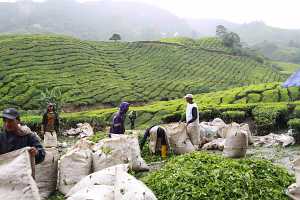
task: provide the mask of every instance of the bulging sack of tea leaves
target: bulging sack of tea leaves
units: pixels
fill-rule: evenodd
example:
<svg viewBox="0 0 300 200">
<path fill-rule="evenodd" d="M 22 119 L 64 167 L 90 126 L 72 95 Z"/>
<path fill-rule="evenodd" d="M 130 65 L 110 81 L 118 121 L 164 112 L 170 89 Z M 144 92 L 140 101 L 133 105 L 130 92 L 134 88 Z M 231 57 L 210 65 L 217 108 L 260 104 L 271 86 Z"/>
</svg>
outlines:
<svg viewBox="0 0 300 200">
<path fill-rule="evenodd" d="M 63 135 L 71 136 L 75 136 L 80 135 L 81 138 L 89 137 L 93 135 L 94 135 L 94 133 L 93 129 L 91 125 L 87 123 L 78 123 L 77 126 L 77 128 L 72 128 L 64 132 Z"/>
<path fill-rule="evenodd" d="M 249 128 L 249 125 L 245 123 L 243 124 L 239 124 L 234 122 L 221 129 L 218 133 L 218 135 L 222 138 L 226 138 L 231 135 L 238 131 L 238 130 L 242 130 L 245 131 L 246 134 L 248 139 L 248 144 L 253 144 L 252 135 L 252 134 Z"/>
<path fill-rule="evenodd" d="M 45 199 L 49 197 L 52 193 L 56 191 L 57 181 L 57 171 L 59 155 L 58 150 L 57 148 L 46 148 L 45 151 L 46 151 L 46 155 L 44 161 L 40 164 L 36 166 L 35 175 L 35 180 L 39 189 L 39 192 L 42 199 Z"/>
<path fill-rule="evenodd" d="M 199 146 L 201 143 L 202 136 L 200 134 L 200 125 L 197 123 L 192 123 L 188 125 L 187 126 L 187 133 L 191 141 L 194 146 Z"/>
<path fill-rule="evenodd" d="M 217 127 L 220 129 L 225 127 L 226 125 L 226 124 L 223 120 L 219 118 L 215 118 L 211 123 L 212 126 Z"/>
<path fill-rule="evenodd" d="M 234 158 L 238 158 L 245 157 L 248 145 L 248 138 L 247 133 L 243 130 L 239 129 L 235 131 L 237 132 L 231 132 L 230 135 L 228 135 L 225 141 L 224 147 L 223 154 L 225 157 Z"/>
<path fill-rule="evenodd" d="M 79 182 L 71 189 L 67 195 L 67 197 L 75 196 L 76 193 L 82 193 L 80 194 L 87 193 L 85 192 L 94 186 L 98 186 L 102 185 L 105 186 L 109 186 L 111 187 L 115 185 L 116 179 L 116 175 L 117 171 L 124 172 L 128 172 L 128 167 L 130 167 L 126 164 L 120 164 L 122 165 L 118 165 L 107 168 L 93 173 L 84 178 Z M 84 192 L 81 191 L 84 190 Z"/>
<path fill-rule="evenodd" d="M 82 139 L 77 143 L 76 143 L 72 150 L 68 152 L 68 153 L 61 157 L 58 164 L 59 175 L 58 186 L 59 191 L 64 194 L 67 194 L 74 185 L 78 183 L 81 179 L 87 176 L 91 173 L 92 163 L 92 143 L 84 139 Z"/>
<path fill-rule="evenodd" d="M 34 167 L 34 158 L 31 158 L 27 148 L 22 148 L 24 149 L 17 150 L 6 154 L 0 155 L 0 200 L 40 200 L 38 188 L 32 176 L 32 167 Z"/>
<path fill-rule="evenodd" d="M 239 129 L 240 131 L 240 125 L 234 122 L 224 127 L 218 131 L 218 136 L 225 139 L 231 135 L 236 133 Z"/>
<path fill-rule="evenodd" d="M 253 140 L 251 131 L 250 130 L 249 125 L 245 123 L 241 124 L 240 123 L 241 130 L 244 130 L 247 134 L 248 139 L 248 143 L 249 145 L 253 144 Z"/>
<path fill-rule="evenodd" d="M 204 144 L 205 145 L 201 148 L 204 150 L 218 150 L 222 151 L 224 148 L 225 140 L 227 140 L 222 138 L 218 138 L 216 139 L 215 139 L 208 143 Z"/>
<path fill-rule="evenodd" d="M 296 200 L 300 200 L 300 186 L 299 188 L 295 182 L 294 184 L 290 185 L 286 191 L 287 196 L 291 198 L 289 199 Z"/>
<path fill-rule="evenodd" d="M 207 122 L 201 122 L 200 125 L 200 130 L 202 134 L 205 138 L 214 138 L 216 137 L 218 133 L 221 128 L 217 126 L 213 126 L 209 124 L 211 123 Z"/>
<path fill-rule="evenodd" d="M 164 125 L 165 128 L 170 142 L 170 144 L 173 149 L 175 154 L 183 154 L 192 152 L 196 150 L 192 143 L 187 133 L 187 129 L 185 123 L 174 123 L 170 124 Z"/>
<path fill-rule="evenodd" d="M 115 200 L 114 197 L 114 188 L 113 186 L 99 185 L 94 185 L 83 189 L 67 198 L 67 200 Z"/>
<path fill-rule="evenodd" d="M 138 180 L 134 177 L 125 172 L 119 171 L 117 171 L 116 182 L 114 188 L 114 196 L 116 200 L 155 200 L 157 199 L 152 191 L 142 182 Z"/>
<path fill-rule="evenodd" d="M 57 147 L 58 145 L 57 136 L 56 132 L 45 132 L 44 139 L 44 147 L 46 148 Z"/>
<path fill-rule="evenodd" d="M 173 149 L 175 154 L 179 155 L 189 153 L 196 151 L 196 149 L 192 143 L 191 143 L 190 139 L 187 138 L 187 139 L 180 144 L 177 144 Z"/>
<path fill-rule="evenodd" d="M 149 166 L 146 163 L 141 156 L 141 154 L 137 136 L 131 135 L 119 135 L 121 136 L 101 140 L 100 142 L 96 144 L 94 148 L 93 159 L 93 170 L 98 171 L 115 165 L 122 164 L 127 164 L 127 163 L 131 166 L 133 170 L 138 171 L 145 171 L 149 170 Z"/>
</svg>

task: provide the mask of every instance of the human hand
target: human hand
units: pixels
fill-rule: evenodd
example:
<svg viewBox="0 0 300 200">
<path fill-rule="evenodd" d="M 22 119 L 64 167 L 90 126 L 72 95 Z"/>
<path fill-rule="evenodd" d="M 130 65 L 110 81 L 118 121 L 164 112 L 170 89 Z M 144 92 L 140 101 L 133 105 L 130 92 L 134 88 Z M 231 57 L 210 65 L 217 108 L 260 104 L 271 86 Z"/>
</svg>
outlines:
<svg viewBox="0 0 300 200">
<path fill-rule="evenodd" d="M 29 150 L 30 155 L 33 157 L 35 157 L 36 156 L 38 152 L 36 148 L 35 147 L 31 147 Z"/>
</svg>

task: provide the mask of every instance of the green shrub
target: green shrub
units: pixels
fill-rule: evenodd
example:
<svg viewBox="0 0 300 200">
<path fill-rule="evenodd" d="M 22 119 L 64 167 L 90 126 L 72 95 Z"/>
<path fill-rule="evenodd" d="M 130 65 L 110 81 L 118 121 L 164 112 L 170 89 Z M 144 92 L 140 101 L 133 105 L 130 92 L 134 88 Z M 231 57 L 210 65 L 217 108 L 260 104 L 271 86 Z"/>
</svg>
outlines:
<svg viewBox="0 0 300 200">
<path fill-rule="evenodd" d="M 226 111 L 221 114 L 222 119 L 226 121 L 227 122 L 236 122 L 240 123 L 244 121 L 246 116 L 246 113 L 243 111 Z"/>
<path fill-rule="evenodd" d="M 263 104 L 258 106 L 257 106 L 253 109 L 252 114 L 255 122 L 257 126 L 259 132 L 266 133 L 273 130 L 286 126 L 286 125 L 288 118 L 288 109 L 286 105 L 282 104 Z"/>
<path fill-rule="evenodd" d="M 300 119 L 299 118 L 295 118 L 288 121 L 288 126 L 293 129 L 300 130 Z"/>
<path fill-rule="evenodd" d="M 299 95 L 299 91 L 298 87 L 290 87 L 287 89 L 289 98 L 290 101 L 294 101 L 298 100 Z"/>
<path fill-rule="evenodd" d="M 263 97 L 262 101 L 265 102 L 278 102 L 279 97 L 278 96 L 278 90 L 268 90 L 262 93 Z"/>
<path fill-rule="evenodd" d="M 261 95 L 259 94 L 254 94 L 256 93 L 252 94 L 249 94 L 248 97 L 248 103 L 256 103 L 260 101 L 261 97 Z"/>
<path fill-rule="evenodd" d="M 205 120 L 207 121 L 215 118 L 220 117 L 220 111 L 216 109 L 211 108 L 213 109 L 200 110 L 199 113 L 200 120 Z"/>
<path fill-rule="evenodd" d="M 300 106 L 299 105 L 295 107 L 294 110 L 293 114 L 295 118 L 300 118 Z"/>
<path fill-rule="evenodd" d="M 289 185 L 295 181 L 286 169 L 273 164 L 269 161 L 263 160 L 245 159 L 239 160 L 231 159 L 227 159 L 221 156 L 202 152 L 197 152 L 179 156 L 172 159 L 160 170 L 149 174 L 142 179 L 150 189 L 152 189 L 158 200 L 181 200 L 186 199 L 191 200 L 208 199 L 214 199 L 218 200 L 225 199 L 240 200 L 253 199 L 266 200 L 275 199 L 286 200 L 290 199 L 285 194 L 285 190 Z"/>
</svg>

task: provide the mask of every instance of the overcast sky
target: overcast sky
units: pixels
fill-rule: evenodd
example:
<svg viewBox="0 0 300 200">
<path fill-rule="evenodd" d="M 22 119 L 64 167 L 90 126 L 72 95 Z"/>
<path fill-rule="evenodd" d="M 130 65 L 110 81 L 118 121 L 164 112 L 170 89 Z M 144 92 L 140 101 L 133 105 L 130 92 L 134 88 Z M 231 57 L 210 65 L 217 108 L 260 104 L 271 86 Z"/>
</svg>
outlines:
<svg viewBox="0 0 300 200">
<path fill-rule="evenodd" d="M 254 21 L 263 21 L 269 25 L 277 27 L 286 28 L 300 29 L 300 0 L 113 0 L 116 1 L 130 1 L 143 2 L 155 5 L 168 10 L 180 17 L 185 18 L 202 18 L 223 19 L 239 23 Z M 82 1 L 98 1 L 96 0 L 79 0 Z M 0 0 L 0 1 L 15 1 L 13 0 Z"/>
</svg>

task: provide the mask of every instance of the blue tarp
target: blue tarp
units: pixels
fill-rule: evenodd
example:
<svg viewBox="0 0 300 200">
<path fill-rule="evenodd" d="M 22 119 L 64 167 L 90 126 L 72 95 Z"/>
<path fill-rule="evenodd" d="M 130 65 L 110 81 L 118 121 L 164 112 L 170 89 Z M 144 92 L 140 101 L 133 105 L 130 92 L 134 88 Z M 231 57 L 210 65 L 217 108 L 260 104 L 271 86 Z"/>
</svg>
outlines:
<svg viewBox="0 0 300 200">
<path fill-rule="evenodd" d="M 282 87 L 288 88 L 289 87 L 300 87 L 300 70 L 299 70 L 296 72 L 287 79 L 287 81 L 282 84 Z"/>
</svg>

